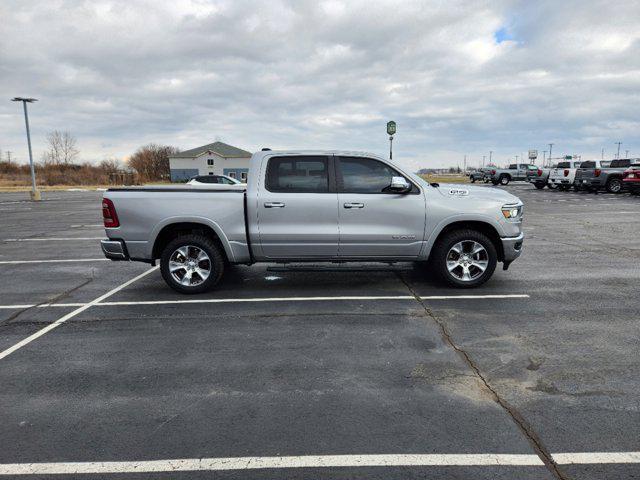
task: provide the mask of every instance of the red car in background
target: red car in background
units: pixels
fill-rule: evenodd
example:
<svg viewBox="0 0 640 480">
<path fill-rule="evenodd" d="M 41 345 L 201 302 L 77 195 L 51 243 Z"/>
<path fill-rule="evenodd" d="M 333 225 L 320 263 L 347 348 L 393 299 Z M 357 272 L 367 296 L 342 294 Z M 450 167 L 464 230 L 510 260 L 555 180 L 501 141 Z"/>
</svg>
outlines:
<svg viewBox="0 0 640 480">
<path fill-rule="evenodd" d="M 633 163 L 628 169 L 623 172 L 623 179 L 622 177 L 623 184 L 631 193 L 636 194 L 640 194 L 640 163 Z"/>
</svg>

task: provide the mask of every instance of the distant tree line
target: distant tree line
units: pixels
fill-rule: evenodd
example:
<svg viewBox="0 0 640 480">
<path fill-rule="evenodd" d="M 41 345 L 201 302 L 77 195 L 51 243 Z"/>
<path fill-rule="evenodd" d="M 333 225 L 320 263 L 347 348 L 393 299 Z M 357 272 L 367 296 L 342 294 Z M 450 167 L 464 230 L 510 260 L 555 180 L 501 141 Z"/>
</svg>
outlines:
<svg viewBox="0 0 640 480">
<path fill-rule="evenodd" d="M 77 140 L 70 132 L 54 130 L 46 136 L 46 150 L 42 153 L 40 162 L 35 163 L 37 182 L 44 185 L 105 185 L 116 182 L 123 178 L 135 178 L 138 183 L 168 180 L 170 175 L 169 156 L 180 151 L 177 147 L 163 145 L 152 143 L 138 148 L 125 163 L 113 158 L 107 158 L 98 163 L 83 162 L 79 160 L 80 152 L 77 146 Z M 0 184 L 14 186 L 28 185 L 30 181 L 30 169 L 28 164 L 19 164 L 7 157 L 3 158 L 0 151 Z"/>
</svg>

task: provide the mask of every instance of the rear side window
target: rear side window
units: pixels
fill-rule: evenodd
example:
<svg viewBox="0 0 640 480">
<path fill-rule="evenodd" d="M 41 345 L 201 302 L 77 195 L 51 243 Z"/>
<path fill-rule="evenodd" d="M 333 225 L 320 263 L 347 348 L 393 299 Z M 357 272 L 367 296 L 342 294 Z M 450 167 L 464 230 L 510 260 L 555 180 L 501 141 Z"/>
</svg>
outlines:
<svg viewBox="0 0 640 480">
<path fill-rule="evenodd" d="M 340 157 L 340 168 L 342 176 L 342 183 L 340 191 L 344 193 L 365 193 L 370 194 L 381 193 L 385 193 L 390 185 L 393 176 L 403 176 L 395 170 L 384 163 L 374 159 L 357 157 Z"/>
<path fill-rule="evenodd" d="M 620 159 L 618 160 L 612 160 L 610 166 L 612 168 L 618 168 L 629 167 L 631 164 L 631 160 L 625 159 Z"/>
<path fill-rule="evenodd" d="M 517 165 L 515 164 L 510 164 L 508 168 L 509 169 L 517 169 Z"/>
<path fill-rule="evenodd" d="M 570 162 L 559 162 L 556 168 L 571 168 L 571 166 Z"/>
<path fill-rule="evenodd" d="M 274 157 L 269 159 L 266 174 L 266 189 L 272 192 L 307 193 L 325 193 L 329 191 L 328 158 L 324 156 L 288 156 L 286 157 Z"/>
<path fill-rule="evenodd" d="M 596 165 L 595 161 L 585 161 L 580 164 L 580 168 L 595 168 L 596 166 Z"/>
</svg>

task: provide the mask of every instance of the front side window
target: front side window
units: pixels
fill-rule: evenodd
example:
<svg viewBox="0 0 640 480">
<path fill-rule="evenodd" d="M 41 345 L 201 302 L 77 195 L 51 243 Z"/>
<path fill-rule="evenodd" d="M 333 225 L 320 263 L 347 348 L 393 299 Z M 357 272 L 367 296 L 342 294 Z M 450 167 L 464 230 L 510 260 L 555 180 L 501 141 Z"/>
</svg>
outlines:
<svg viewBox="0 0 640 480">
<path fill-rule="evenodd" d="M 394 176 L 403 176 L 395 170 L 384 163 L 370 158 L 350 157 L 340 157 L 340 167 L 342 175 L 341 193 L 386 193 Z"/>
<path fill-rule="evenodd" d="M 266 189 L 272 192 L 305 193 L 325 193 L 329 191 L 328 158 L 324 156 L 288 156 L 286 157 L 274 157 L 269 159 L 266 174 Z"/>
</svg>

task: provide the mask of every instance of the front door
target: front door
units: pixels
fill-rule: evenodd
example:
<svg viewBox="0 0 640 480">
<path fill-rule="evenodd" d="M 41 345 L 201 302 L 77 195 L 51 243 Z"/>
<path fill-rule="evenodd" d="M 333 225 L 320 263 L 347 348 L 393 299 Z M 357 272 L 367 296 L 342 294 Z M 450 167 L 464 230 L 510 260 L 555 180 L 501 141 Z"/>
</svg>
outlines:
<svg viewBox="0 0 640 480">
<path fill-rule="evenodd" d="M 264 187 L 261 186 L 258 196 L 258 229 L 263 256 L 276 259 L 280 258 L 291 259 L 336 258 L 338 249 L 338 210 L 332 157 L 322 156 L 298 155 L 300 156 L 279 156 L 267 158 Z"/>
<path fill-rule="evenodd" d="M 393 176 L 404 176 L 386 163 L 372 158 L 343 156 L 338 158 L 336 164 L 338 194 L 340 243 L 339 257 L 362 257 L 373 258 L 396 257 L 414 258 L 419 255 L 423 242 L 426 217 L 425 198 L 419 187 L 407 178 L 412 187 L 409 193 L 401 194 L 389 192 L 388 188 Z"/>
</svg>

